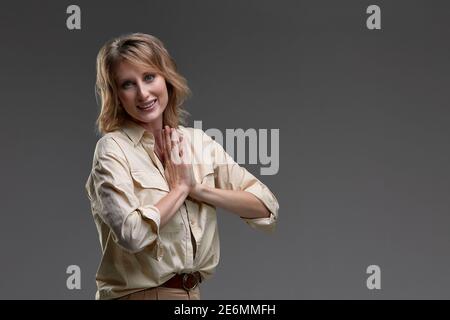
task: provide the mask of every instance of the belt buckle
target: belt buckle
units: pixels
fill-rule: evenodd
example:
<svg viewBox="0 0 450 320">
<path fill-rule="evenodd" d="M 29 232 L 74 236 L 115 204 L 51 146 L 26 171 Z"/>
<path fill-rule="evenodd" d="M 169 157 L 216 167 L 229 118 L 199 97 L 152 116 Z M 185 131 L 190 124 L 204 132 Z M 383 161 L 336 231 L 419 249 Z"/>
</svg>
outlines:
<svg viewBox="0 0 450 320">
<path fill-rule="evenodd" d="M 193 290 L 194 289 L 198 286 L 199 280 L 195 273 L 187 273 L 183 274 L 182 282 L 183 288 L 187 291 Z M 189 275 L 190 276 L 192 276 L 196 280 L 193 286 L 191 287 L 188 286 Z"/>
</svg>

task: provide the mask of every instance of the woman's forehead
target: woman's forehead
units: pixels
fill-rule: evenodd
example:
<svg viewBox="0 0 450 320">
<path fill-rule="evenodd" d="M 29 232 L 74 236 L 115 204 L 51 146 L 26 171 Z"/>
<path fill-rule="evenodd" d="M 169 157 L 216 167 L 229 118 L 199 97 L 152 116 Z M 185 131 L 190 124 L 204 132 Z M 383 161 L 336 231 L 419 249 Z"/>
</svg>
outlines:
<svg viewBox="0 0 450 320">
<path fill-rule="evenodd" d="M 149 72 L 158 73 L 158 71 L 155 67 L 144 62 L 138 62 L 126 60 L 122 59 L 122 60 L 117 62 L 114 66 L 114 71 L 113 71 L 116 77 L 121 76 L 131 75 L 135 73 L 141 74 L 142 73 Z"/>
</svg>

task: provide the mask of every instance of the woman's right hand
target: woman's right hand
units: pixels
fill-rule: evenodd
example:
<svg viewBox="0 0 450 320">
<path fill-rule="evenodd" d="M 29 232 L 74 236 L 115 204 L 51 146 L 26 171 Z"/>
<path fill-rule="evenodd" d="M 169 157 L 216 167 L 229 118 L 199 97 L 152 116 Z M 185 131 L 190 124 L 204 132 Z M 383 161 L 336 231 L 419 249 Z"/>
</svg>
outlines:
<svg viewBox="0 0 450 320">
<path fill-rule="evenodd" d="M 175 129 L 168 126 L 164 127 L 162 140 L 163 154 L 165 170 L 165 174 L 170 190 L 177 188 L 182 188 L 188 193 L 195 187 L 196 183 L 190 158 L 189 146 L 186 143 L 179 135 Z"/>
</svg>

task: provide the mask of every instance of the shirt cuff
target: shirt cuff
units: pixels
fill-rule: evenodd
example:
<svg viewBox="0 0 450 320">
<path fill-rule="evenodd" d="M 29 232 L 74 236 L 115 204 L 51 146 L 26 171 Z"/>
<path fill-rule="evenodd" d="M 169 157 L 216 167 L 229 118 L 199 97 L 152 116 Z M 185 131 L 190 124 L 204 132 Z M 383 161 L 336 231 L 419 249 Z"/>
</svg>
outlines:
<svg viewBox="0 0 450 320">
<path fill-rule="evenodd" d="M 265 218 L 241 218 L 252 227 L 264 231 L 269 232 L 273 232 L 275 228 L 278 216 L 279 204 L 272 192 L 264 185 L 260 183 L 257 183 L 244 190 L 252 194 L 262 201 L 267 208 L 270 212 L 270 216 Z"/>
<path fill-rule="evenodd" d="M 160 217 L 160 213 L 159 209 L 155 206 L 151 205 L 147 205 L 139 208 L 140 213 L 141 211 L 142 216 L 148 220 L 151 220 L 153 229 L 156 234 L 159 235 Z"/>
<path fill-rule="evenodd" d="M 151 205 L 146 205 L 146 206 L 139 208 L 139 210 L 144 219 L 149 220 L 153 230 L 156 236 L 155 243 L 154 247 L 152 251 L 153 258 L 159 261 L 163 258 L 163 251 L 161 243 L 159 234 L 160 222 L 160 213 L 159 209 L 155 206 Z"/>
</svg>

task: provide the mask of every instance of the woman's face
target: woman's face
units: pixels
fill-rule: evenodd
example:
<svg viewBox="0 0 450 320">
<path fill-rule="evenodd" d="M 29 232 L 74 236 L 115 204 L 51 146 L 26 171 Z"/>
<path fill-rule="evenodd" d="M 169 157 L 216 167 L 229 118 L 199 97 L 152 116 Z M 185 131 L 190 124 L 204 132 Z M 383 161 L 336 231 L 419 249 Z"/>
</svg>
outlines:
<svg viewBox="0 0 450 320">
<path fill-rule="evenodd" d="M 118 96 L 121 103 L 126 112 L 137 122 L 144 125 L 149 125 L 155 129 L 162 128 L 162 116 L 168 102 L 168 94 L 165 79 L 160 75 L 149 69 L 142 67 L 133 65 L 124 61 L 122 61 L 115 66 L 115 74 L 117 86 Z"/>
</svg>

